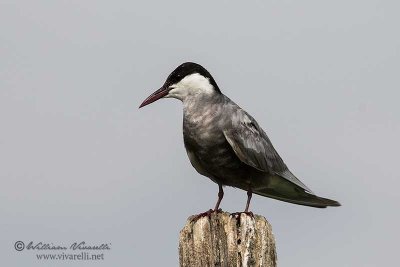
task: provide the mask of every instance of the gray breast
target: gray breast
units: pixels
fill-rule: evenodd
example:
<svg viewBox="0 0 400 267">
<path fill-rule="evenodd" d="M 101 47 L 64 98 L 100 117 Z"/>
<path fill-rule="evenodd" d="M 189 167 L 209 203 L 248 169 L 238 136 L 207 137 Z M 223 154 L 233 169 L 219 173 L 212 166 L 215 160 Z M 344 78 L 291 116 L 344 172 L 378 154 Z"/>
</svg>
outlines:
<svg viewBox="0 0 400 267">
<path fill-rule="evenodd" d="M 227 141 L 223 133 L 223 130 L 229 122 L 226 114 L 228 106 L 221 102 L 207 103 L 204 102 L 199 105 L 191 104 L 184 106 L 183 130 L 185 146 L 191 163 L 196 170 L 201 174 L 210 178 L 215 182 L 233 186 L 238 186 L 246 176 L 245 172 L 248 171 L 248 167 L 240 161 Z"/>
</svg>

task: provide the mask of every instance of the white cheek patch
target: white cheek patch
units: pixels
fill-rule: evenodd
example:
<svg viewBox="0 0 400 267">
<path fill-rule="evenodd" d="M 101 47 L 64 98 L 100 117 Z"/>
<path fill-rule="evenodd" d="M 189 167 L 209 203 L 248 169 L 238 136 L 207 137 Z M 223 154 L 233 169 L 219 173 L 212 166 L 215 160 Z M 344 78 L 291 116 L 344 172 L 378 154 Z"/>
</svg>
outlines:
<svg viewBox="0 0 400 267">
<path fill-rule="evenodd" d="M 171 89 L 166 97 L 170 97 L 179 99 L 184 100 L 187 96 L 191 95 L 204 94 L 212 94 L 215 92 L 214 88 L 209 81 L 209 79 L 197 73 L 189 75 L 184 78 L 179 82 L 171 86 Z"/>
<path fill-rule="evenodd" d="M 184 87 L 192 91 L 210 94 L 214 92 L 214 87 L 210 84 L 209 79 L 197 73 L 195 73 L 186 77 L 180 81 L 177 85 L 181 87 Z"/>
</svg>

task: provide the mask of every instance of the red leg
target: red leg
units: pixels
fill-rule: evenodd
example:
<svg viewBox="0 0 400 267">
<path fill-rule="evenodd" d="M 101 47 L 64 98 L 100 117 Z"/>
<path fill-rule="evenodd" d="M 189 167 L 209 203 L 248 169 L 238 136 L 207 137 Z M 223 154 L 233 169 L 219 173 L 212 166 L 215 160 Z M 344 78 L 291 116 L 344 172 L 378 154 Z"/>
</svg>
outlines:
<svg viewBox="0 0 400 267">
<path fill-rule="evenodd" d="M 247 197 L 248 195 L 245 211 L 243 212 L 247 213 L 250 205 L 250 203 L 252 196 L 252 191 L 250 188 L 247 192 Z"/>
<path fill-rule="evenodd" d="M 219 186 L 218 199 L 216 204 L 214 210 L 211 209 L 205 212 L 199 214 L 195 216 L 192 220 L 193 221 L 197 221 L 199 218 L 207 216 L 210 217 L 212 212 L 216 212 L 217 213 L 222 211 L 219 207 L 220 204 L 224 195 L 223 188 L 222 189 L 222 184 L 218 184 Z"/>
<path fill-rule="evenodd" d="M 214 212 L 217 212 L 219 208 L 219 206 L 223 198 L 224 194 L 223 189 L 221 184 L 219 184 L 219 186 L 218 199 L 214 209 Z"/>
</svg>

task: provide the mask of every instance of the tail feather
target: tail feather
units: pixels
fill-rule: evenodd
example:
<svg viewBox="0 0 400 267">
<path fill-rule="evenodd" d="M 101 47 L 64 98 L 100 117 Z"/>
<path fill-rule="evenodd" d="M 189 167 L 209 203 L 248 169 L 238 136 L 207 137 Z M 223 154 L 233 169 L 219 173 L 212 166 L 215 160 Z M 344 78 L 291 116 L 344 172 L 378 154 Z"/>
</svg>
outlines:
<svg viewBox="0 0 400 267">
<path fill-rule="evenodd" d="M 269 176 L 269 185 L 262 184 L 257 187 L 253 188 L 253 193 L 263 196 L 295 204 L 314 207 L 321 208 L 325 208 L 329 206 L 336 207 L 341 205 L 340 203 L 334 200 L 329 199 L 320 197 L 307 190 L 307 192 L 304 188 L 278 176 Z"/>
<path fill-rule="evenodd" d="M 325 208 L 329 206 L 336 207 L 340 206 L 342 205 L 338 202 L 334 200 L 329 199 L 306 193 L 288 197 L 289 196 L 284 196 L 275 191 L 271 190 L 269 190 L 266 192 L 254 191 L 254 193 L 263 196 L 283 201 L 295 204 L 319 208 Z"/>
</svg>

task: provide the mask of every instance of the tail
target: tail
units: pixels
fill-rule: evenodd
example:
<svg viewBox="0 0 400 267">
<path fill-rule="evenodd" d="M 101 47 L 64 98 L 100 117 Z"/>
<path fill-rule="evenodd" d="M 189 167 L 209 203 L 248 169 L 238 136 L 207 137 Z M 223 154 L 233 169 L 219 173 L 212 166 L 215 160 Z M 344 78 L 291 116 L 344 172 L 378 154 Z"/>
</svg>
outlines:
<svg viewBox="0 0 400 267">
<path fill-rule="evenodd" d="M 325 208 L 329 206 L 335 207 L 342 206 L 339 202 L 329 199 L 320 197 L 314 194 L 307 188 L 307 190 L 279 176 L 269 176 L 270 182 L 268 187 L 257 187 L 253 189 L 253 193 L 263 196 L 287 202 L 300 205 L 313 207 L 320 208 Z"/>
<path fill-rule="evenodd" d="M 259 195 L 264 196 L 275 199 L 291 203 L 300 205 L 313 207 L 320 208 L 325 208 L 329 206 L 336 207 L 337 207 L 342 205 L 338 202 L 334 200 L 329 199 L 306 193 L 308 195 L 302 195 L 287 197 L 281 195 L 277 193 L 267 192 L 269 193 L 259 192 L 253 192 Z"/>
</svg>

